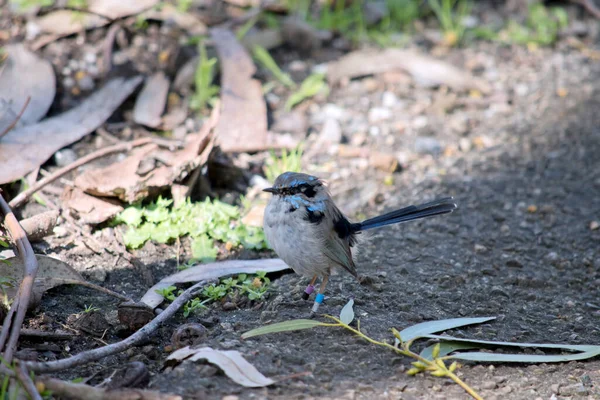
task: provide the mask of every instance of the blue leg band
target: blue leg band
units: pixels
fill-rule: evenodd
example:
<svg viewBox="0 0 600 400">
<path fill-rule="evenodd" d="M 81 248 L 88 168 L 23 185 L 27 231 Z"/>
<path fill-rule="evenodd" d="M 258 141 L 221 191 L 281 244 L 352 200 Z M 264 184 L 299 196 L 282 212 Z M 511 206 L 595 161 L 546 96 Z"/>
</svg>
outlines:
<svg viewBox="0 0 600 400">
<path fill-rule="evenodd" d="M 323 302 L 324 298 L 324 294 L 320 293 L 319 293 L 316 295 L 315 302 L 321 304 Z"/>
</svg>

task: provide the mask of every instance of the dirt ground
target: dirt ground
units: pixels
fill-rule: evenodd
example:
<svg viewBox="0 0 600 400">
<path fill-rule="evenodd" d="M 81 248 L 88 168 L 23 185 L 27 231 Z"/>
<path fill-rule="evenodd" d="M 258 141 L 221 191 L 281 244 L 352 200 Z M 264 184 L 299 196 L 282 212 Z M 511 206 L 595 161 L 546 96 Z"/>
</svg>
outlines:
<svg viewBox="0 0 600 400">
<path fill-rule="evenodd" d="M 361 285 L 344 272 L 332 278 L 321 312 L 336 315 L 351 296 L 355 299 L 355 311 L 364 332 L 373 338 L 392 340 L 391 328 L 401 329 L 423 321 L 468 316 L 496 316 L 494 322 L 452 331 L 453 335 L 491 340 L 549 343 L 600 344 L 600 228 L 600 80 L 600 63 L 563 42 L 555 48 L 530 51 L 522 47 L 477 42 L 467 48 L 441 52 L 438 57 L 470 69 L 493 85 L 493 95 L 485 99 L 441 89 L 424 88 L 407 81 L 381 76 L 355 80 L 332 90 L 328 98 L 315 100 L 301 110 L 308 116 L 309 154 L 327 119 L 335 119 L 342 132 L 341 142 L 395 154 L 403 167 L 388 182 L 386 173 L 369 168 L 363 161 L 339 158 L 334 142 L 331 151 L 308 158 L 307 171 L 327 179 L 338 204 L 351 216 L 370 215 L 443 196 L 454 196 L 459 209 L 452 214 L 375 231 L 362 243 L 356 261 L 360 273 L 373 278 L 373 284 Z M 311 304 L 299 299 L 307 281 L 291 273 L 272 275 L 272 289 L 264 302 L 228 311 L 219 305 L 186 319 L 181 315 L 165 324 L 148 343 L 89 366 L 57 375 L 64 379 L 95 375 L 90 383 L 98 383 L 127 362 L 143 362 L 151 372 L 146 387 L 192 399 L 469 399 L 461 388 L 447 380 L 421 375 L 413 377 L 404 374 L 411 362 L 339 329 L 321 328 L 242 340 L 241 333 L 268 323 L 307 317 Z M 487 399 L 600 399 L 600 360 L 559 364 L 523 365 L 478 365 L 465 363 L 458 375 Z M 37 252 L 57 256 L 83 273 L 90 280 L 138 299 L 158 280 L 176 271 L 175 247 L 150 243 L 132 253 L 137 261 L 133 264 L 116 254 L 95 254 L 84 244 L 51 237 L 35 246 Z M 187 362 L 173 369 L 162 369 L 175 328 L 189 322 L 201 322 L 208 330 L 204 346 L 240 351 L 265 376 L 283 379 L 269 388 L 247 389 L 238 386 L 213 366 Z M 87 305 L 95 304 L 110 327 L 103 340 L 110 342 L 119 340 L 116 318 L 117 301 L 84 288 L 68 286 L 48 291 L 30 323 L 30 327 L 61 328 Z M 100 345 L 92 336 L 84 335 L 43 352 L 39 343 L 25 341 L 22 348 L 33 348 L 46 359 L 58 358 Z M 301 57 L 289 48 L 276 54 L 284 69 Z M 232 258 L 269 257 L 274 254 L 244 252 Z M 108 226 L 94 236 L 100 241 L 111 239 Z M 79 151 L 92 144 L 93 139 L 85 139 L 74 147 Z M 384 108 L 392 114 L 379 117 L 371 110 Z M 316 65 L 321 55 L 305 61 L 305 68 Z M 25 214 L 38 212 L 40 205 L 30 205 Z M 273 118 L 285 118 L 280 105 Z"/>
</svg>

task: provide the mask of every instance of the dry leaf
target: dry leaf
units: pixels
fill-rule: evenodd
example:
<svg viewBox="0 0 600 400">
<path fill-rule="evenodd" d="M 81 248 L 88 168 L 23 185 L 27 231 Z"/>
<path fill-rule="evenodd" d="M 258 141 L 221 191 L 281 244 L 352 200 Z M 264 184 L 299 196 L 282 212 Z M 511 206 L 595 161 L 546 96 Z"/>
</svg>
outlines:
<svg viewBox="0 0 600 400">
<path fill-rule="evenodd" d="M 107 120 L 110 116 L 141 82 L 141 77 L 126 79 L 119 78 L 112 80 L 101 89 L 90 96 L 74 109 L 35 124 L 12 130 L 0 140 L 0 165 L 9 165 L 12 167 L 0 169 L 0 184 L 7 183 L 20 178 L 46 161 L 58 150 L 80 139 L 93 131 Z"/>
<path fill-rule="evenodd" d="M 262 374 L 251 364 L 243 358 L 242 354 L 237 351 L 222 351 L 213 349 L 209 347 L 197 348 L 195 349 L 188 346 L 178 350 L 171 354 L 167 359 L 167 361 L 173 360 L 180 361 L 186 360 L 191 361 L 206 360 L 211 363 L 217 365 L 230 379 L 239 384 L 246 387 L 264 387 L 275 383 L 274 380 L 266 377 Z"/>
<path fill-rule="evenodd" d="M 141 14 L 139 17 L 148 20 L 155 20 L 167 22 L 171 22 L 193 35 L 204 35 L 207 31 L 206 25 L 192 13 L 187 13 L 181 12 L 173 5 L 168 3 L 164 3 L 159 9 L 153 8 Z"/>
<path fill-rule="evenodd" d="M 392 49 L 388 49 L 381 51 L 355 51 L 329 64 L 327 74 L 329 82 L 333 84 L 343 79 L 382 73 L 395 70 L 407 71 L 417 83 L 424 86 L 433 86 L 446 85 L 456 90 L 478 89 L 483 93 L 487 93 L 491 90 L 487 83 L 452 65 L 428 56 L 410 50 Z"/>
<path fill-rule="evenodd" d="M 59 210 L 50 210 L 20 221 L 21 226 L 25 230 L 28 239 L 32 242 L 39 240 L 53 233 L 53 230 L 56 225 L 59 214 Z"/>
<path fill-rule="evenodd" d="M 213 129 L 218 119 L 218 107 L 216 107 L 211 117 L 203 126 L 200 133 L 186 135 L 188 141 L 184 149 L 174 152 L 162 149 L 153 144 L 136 149 L 131 155 L 124 160 L 104 168 L 86 171 L 75 179 L 75 186 L 89 194 L 107 197 L 116 197 L 126 202 L 131 203 L 157 193 L 170 186 L 173 182 L 180 181 L 187 177 L 193 170 L 206 163 L 213 146 L 214 140 Z M 147 168 L 148 163 L 152 164 Z"/>
<path fill-rule="evenodd" d="M 162 122 L 161 117 L 165 108 L 169 86 L 169 81 L 163 72 L 158 72 L 146 80 L 144 87 L 138 96 L 134 108 L 133 119 L 136 123 L 153 128 L 158 127 Z"/>
<path fill-rule="evenodd" d="M 261 259 L 259 260 L 230 260 L 205 264 L 200 265 L 186 269 L 170 276 L 164 278 L 147 291 L 140 301 L 153 308 L 161 304 L 165 299 L 155 291 L 177 283 L 200 282 L 198 281 L 215 279 L 224 276 L 243 273 L 248 274 L 256 273 L 258 271 L 264 271 L 268 273 L 284 270 L 290 268 L 281 259 Z"/>
<path fill-rule="evenodd" d="M 252 78 L 256 71 L 255 66 L 250 56 L 231 31 L 220 28 L 211 29 L 211 36 L 214 42 L 220 63 L 221 73 L 221 112 L 225 117 L 221 118 L 216 129 L 218 140 L 222 150 L 226 152 L 245 152 L 263 150 L 268 146 L 267 139 L 267 122 L 266 107 L 260 82 Z"/>
<path fill-rule="evenodd" d="M 85 224 L 99 224 L 112 218 L 124 209 L 117 201 L 106 199 L 100 199 L 87 194 L 80 189 L 66 186 L 61 197 L 61 201 L 63 208 L 69 209 L 70 213 L 81 222 Z"/>
<path fill-rule="evenodd" d="M 60 260 L 50 257 L 42 255 L 36 255 L 39 268 L 35 280 L 33 292 L 34 303 L 38 303 L 44 293 L 48 290 L 61 285 L 68 284 L 76 284 L 85 282 L 84 278 L 75 270 L 67 264 Z M 14 298 L 19 288 L 19 283 L 23 278 L 25 269 L 20 257 L 15 256 L 4 260 L 9 263 L 0 263 L 0 276 L 15 283 L 11 287 L 3 286 L 9 299 Z"/>
<path fill-rule="evenodd" d="M 18 126 L 29 125 L 37 122 L 45 116 L 53 101 L 56 91 L 56 84 L 54 72 L 50 63 L 30 51 L 21 44 L 4 46 L 8 56 L 0 72 L 0 100 L 6 101 L 13 114 L 17 116 L 29 98 L 29 104 L 20 118 Z M 3 145 L 5 139 L 1 139 Z"/>
</svg>

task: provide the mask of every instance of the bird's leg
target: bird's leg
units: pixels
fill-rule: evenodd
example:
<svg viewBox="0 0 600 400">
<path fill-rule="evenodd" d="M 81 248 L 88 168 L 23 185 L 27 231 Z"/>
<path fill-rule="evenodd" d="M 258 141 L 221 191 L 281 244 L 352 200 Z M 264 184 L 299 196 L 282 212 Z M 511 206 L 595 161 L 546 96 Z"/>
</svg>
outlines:
<svg viewBox="0 0 600 400">
<path fill-rule="evenodd" d="M 310 283 L 306 288 L 303 294 L 302 295 L 302 299 L 307 301 L 310 295 L 314 290 L 314 286 L 316 282 L 317 278 L 317 275 L 314 275 Z"/>
<path fill-rule="evenodd" d="M 322 280 L 322 284 L 321 282 L 319 293 L 316 296 L 315 301 L 313 305 L 311 313 L 313 314 L 317 312 L 320 306 L 324 299 L 324 291 L 325 291 L 329 276 L 325 275 Z"/>
</svg>

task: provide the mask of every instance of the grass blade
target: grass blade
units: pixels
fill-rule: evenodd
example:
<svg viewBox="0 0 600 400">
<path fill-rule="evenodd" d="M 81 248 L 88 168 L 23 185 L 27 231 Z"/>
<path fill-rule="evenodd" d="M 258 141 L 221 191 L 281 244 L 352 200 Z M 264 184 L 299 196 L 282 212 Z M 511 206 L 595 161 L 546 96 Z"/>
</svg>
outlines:
<svg viewBox="0 0 600 400">
<path fill-rule="evenodd" d="M 290 331 L 308 329 L 313 328 L 319 326 L 323 326 L 327 324 L 318 321 L 306 319 L 297 319 L 268 325 L 251 330 L 242 334 L 242 339 L 246 339 L 252 337 L 266 334 Z"/>
<path fill-rule="evenodd" d="M 459 327 L 470 325 L 483 323 L 494 319 L 497 317 L 480 317 L 478 318 L 457 318 L 425 322 L 414 325 L 405 329 L 400 332 L 400 336 L 403 342 L 411 340 L 438 332 Z"/>
<path fill-rule="evenodd" d="M 353 308 L 354 300 L 350 299 L 347 304 L 343 307 L 340 313 L 340 321 L 341 321 L 347 325 L 348 325 L 354 320 L 355 314 Z"/>
</svg>

